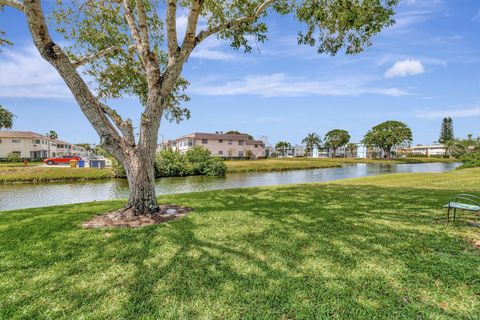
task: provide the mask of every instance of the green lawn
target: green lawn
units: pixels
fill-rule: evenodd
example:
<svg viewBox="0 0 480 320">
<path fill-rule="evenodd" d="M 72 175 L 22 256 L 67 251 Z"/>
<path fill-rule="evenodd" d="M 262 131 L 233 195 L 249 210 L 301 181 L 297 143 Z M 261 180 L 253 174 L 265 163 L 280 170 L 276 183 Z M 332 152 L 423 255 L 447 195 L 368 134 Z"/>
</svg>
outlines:
<svg viewBox="0 0 480 320">
<path fill-rule="evenodd" d="M 445 174 L 403 174 L 343 181 L 329 184 L 311 184 L 216 191 L 160 197 L 161 201 L 194 207 L 194 212 L 180 220 L 139 229 L 88 230 L 79 228 L 79 224 L 93 215 L 120 207 L 120 201 L 93 203 L 13 211 L 0 213 L 0 319 L 259 319 L 480 319 L 480 252 L 470 241 L 480 239 L 479 230 L 463 222 L 445 227 L 442 206 L 453 195 L 459 192 L 480 193 L 480 169 L 469 169 Z M 474 219 L 473 215 L 461 214 L 462 218 Z"/>
<path fill-rule="evenodd" d="M 100 179 L 111 178 L 113 175 L 111 168 L 100 169 L 92 168 L 69 168 L 47 167 L 30 166 L 24 167 L 18 167 L 0 166 L 0 183 L 19 182 L 37 182 L 60 181 L 85 180 Z"/>
</svg>

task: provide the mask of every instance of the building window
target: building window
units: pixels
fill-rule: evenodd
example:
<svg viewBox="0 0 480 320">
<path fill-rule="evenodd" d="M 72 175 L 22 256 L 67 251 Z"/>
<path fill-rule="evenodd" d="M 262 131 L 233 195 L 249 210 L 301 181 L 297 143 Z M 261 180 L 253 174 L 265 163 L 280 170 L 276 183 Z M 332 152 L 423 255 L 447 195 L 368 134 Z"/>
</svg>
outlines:
<svg viewBox="0 0 480 320">
<path fill-rule="evenodd" d="M 219 156 L 220 155 L 223 155 L 223 151 L 219 150 L 221 151 L 218 151 Z"/>
<path fill-rule="evenodd" d="M 202 139 L 202 144 L 208 144 L 208 140 L 206 139 Z"/>
<path fill-rule="evenodd" d="M 19 151 L 12 151 L 11 154 L 18 155 L 20 157 L 21 156 L 21 152 Z"/>
<path fill-rule="evenodd" d="M 41 144 L 41 140 L 33 140 L 33 144 Z"/>
<path fill-rule="evenodd" d="M 188 139 L 188 145 L 189 147 L 193 146 L 193 140 L 192 139 Z"/>
<path fill-rule="evenodd" d="M 244 141 L 238 141 L 239 146 L 243 146 L 244 145 Z"/>
<path fill-rule="evenodd" d="M 243 157 L 244 156 L 244 152 L 242 151 L 238 151 L 238 155 L 239 157 Z"/>
<path fill-rule="evenodd" d="M 234 142 L 232 140 L 228 140 L 228 144 L 230 145 Z"/>
<path fill-rule="evenodd" d="M 258 148 L 258 144 L 256 144 L 255 143 L 254 148 Z"/>
<path fill-rule="evenodd" d="M 22 141 L 19 139 L 12 139 L 11 142 L 14 143 L 19 143 Z M 15 153 L 17 152 L 13 152 L 11 153 Z"/>
<path fill-rule="evenodd" d="M 219 139 L 219 143 L 223 143 L 223 140 L 221 139 Z"/>
</svg>

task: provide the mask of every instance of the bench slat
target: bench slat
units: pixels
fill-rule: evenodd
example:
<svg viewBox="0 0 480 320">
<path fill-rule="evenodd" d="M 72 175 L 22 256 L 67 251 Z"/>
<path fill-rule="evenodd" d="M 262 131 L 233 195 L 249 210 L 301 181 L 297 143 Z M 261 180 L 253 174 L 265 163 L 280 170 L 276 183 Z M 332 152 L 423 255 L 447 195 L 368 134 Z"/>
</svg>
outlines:
<svg viewBox="0 0 480 320">
<path fill-rule="evenodd" d="M 480 211 L 480 206 L 473 205 L 461 203 L 455 202 L 450 202 L 450 203 L 444 206 L 444 208 L 453 208 L 465 210 L 472 211 Z"/>
</svg>

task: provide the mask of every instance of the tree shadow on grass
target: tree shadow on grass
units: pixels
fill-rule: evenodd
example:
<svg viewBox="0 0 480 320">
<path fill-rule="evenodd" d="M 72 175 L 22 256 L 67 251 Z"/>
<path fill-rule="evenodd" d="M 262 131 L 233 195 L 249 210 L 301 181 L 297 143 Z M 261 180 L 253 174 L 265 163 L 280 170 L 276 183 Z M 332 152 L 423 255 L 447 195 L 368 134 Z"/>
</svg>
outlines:
<svg viewBox="0 0 480 320">
<path fill-rule="evenodd" d="M 479 269 L 480 255 L 463 238 L 471 233 L 463 225 L 448 228 L 434 221 L 445 214 L 440 208 L 451 195 L 451 191 L 424 191 L 396 188 L 302 185 L 303 186 L 232 190 L 162 197 L 161 201 L 193 206 L 196 210 L 185 218 L 171 223 L 139 229 L 85 230 L 76 228 L 92 211 L 102 212 L 108 204 L 89 204 L 79 212 L 74 206 L 53 207 L 49 213 L 36 212 L 34 219 L 15 212 L 12 217 L 0 216 L 2 236 L 19 236 L 23 241 L 3 239 L 5 258 L 1 268 L 14 282 L 4 287 L 4 293 L 12 294 L 19 289 L 16 280 L 25 288 L 22 297 L 6 303 L 5 315 L 17 315 L 23 310 L 27 315 L 61 317 L 73 316 L 127 318 L 308 318 L 370 319 L 375 318 L 478 318 Z M 27 272 L 18 272 L 18 267 L 27 267 Z M 36 294 L 26 294 L 27 290 L 37 290 Z M 52 297 L 42 305 L 42 297 Z M 52 294 L 51 285 L 58 291 Z"/>
</svg>

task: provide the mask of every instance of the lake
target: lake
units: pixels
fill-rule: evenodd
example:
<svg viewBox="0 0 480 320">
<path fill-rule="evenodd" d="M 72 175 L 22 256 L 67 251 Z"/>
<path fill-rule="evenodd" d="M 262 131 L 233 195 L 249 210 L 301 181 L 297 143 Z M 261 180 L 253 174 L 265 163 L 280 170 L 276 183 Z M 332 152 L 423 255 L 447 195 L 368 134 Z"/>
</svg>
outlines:
<svg viewBox="0 0 480 320">
<path fill-rule="evenodd" d="M 156 185 L 157 194 L 167 194 L 246 187 L 332 181 L 341 179 L 354 178 L 383 174 L 421 172 L 443 172 L 455 169 L 461 163 L 424 163 L 420 164 L 362 164 L 346 165 L 342 167 L 310 170 L 299 170 L 280 172 L 229 174 L 225 177 L 209 177 L 199 176 L 175 178 L 164 178 L 158 179 Z M 128 197 L 128 186 L 125 179 L 113 179 L 111 180 L 99 180 L 75 182 L 57 182 L 33 184 L 8 184 L 0 185 L 0 210 L 8 210 L 37 207 L 85 202 L 126 198 Z"/>
</svg>

